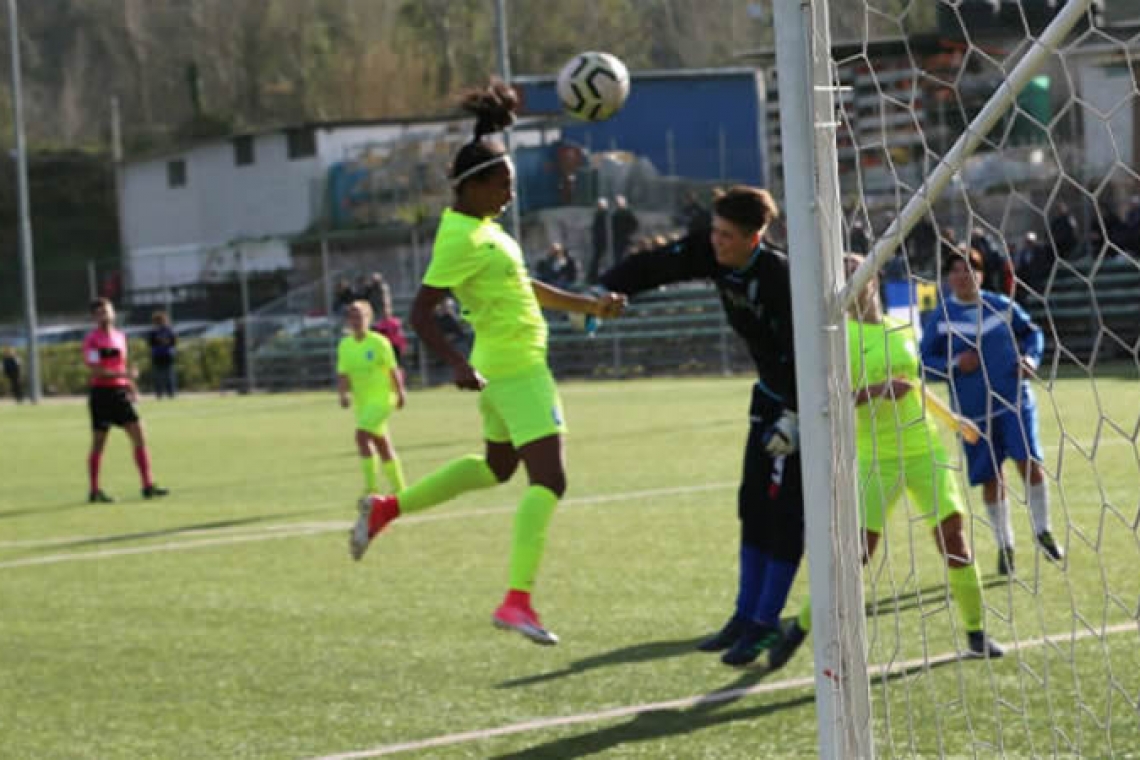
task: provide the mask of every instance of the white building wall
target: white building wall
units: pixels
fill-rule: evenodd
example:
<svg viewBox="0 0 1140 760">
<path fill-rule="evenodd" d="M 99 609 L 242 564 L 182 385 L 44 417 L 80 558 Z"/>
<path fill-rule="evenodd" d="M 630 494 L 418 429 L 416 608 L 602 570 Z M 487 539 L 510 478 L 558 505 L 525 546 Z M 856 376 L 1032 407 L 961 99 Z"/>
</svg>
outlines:
<svg viewBox="0 0 1140 760">
<path fill-rule="evenodd" d="M 1079 67 L 1079 94 L 1086 107 L 1081 109 L 1083 116 L 1085 167 L 1101 175 L 1118 162 L 1130 169 L 1133 165 L 1133 114 L 1135 93 L 1132 77 L 1126 62 L 1114 63 L 1099 63 L 1091 62 Z"/>
</svg>

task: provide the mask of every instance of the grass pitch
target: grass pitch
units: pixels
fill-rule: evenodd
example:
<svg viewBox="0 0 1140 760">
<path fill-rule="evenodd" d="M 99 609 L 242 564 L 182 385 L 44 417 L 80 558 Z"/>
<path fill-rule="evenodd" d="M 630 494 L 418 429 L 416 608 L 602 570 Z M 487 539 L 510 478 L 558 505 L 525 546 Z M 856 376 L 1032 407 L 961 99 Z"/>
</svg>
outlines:
<svg viewBox="0 0 1140 760">
<path fill-rule="evenodd" d="M 564 643 L 543 649 L 491 628 L 490 615 L 504 589 L 511 520 L 524 478 L 395 523 L 358 565 L 347 558 L 346 535 L 361 484 L 351 436 L 352 418 L 328 395 L 187 398 L 143 405 L 158 480 L 175 491 L 166 501 L 142 501 L 125 436 L 116 432 L 104 460 L 104 485 L 120 502 L 96 507 L 85 503 L 86 407 L 79 401 L 0 409 L 2 490 L 0 494 L 0 755 L 13 758 L 288 758 L 401 754 L 429 758 L 494 757 L 751 758 L 813 756 L 817 749 L 810 646 L 779 673 L 732 670 L 692 648 L 697 638 L 723 622 L 734 600 L 737 539 L 735 493 L 746 430 L 749 380 L 737 378 L 565 384 L 570 490 L 553 523 L 535 604 Z M 1000 662 L 961 661 L 953 655 L 963 640 L 928 528 L 901 506 L 889 526 L 886 548 L 866 583 L 871 661 L 899 666 L 871 683 L 879 756 L 1125 755 L 1140 746 L 1140 649 L 1136 626 L 1140 581 L 1137 431 L 1140 408 L 1134 377 L 1096 380 L 1067 378 L 1039 396 L 1057 532 L 1070 552 L 1064 568 L 1041 563 L 1032 553 L 1027 512 L 1015 505 L 1020 574 L 1012 582 L 994 579 L 995 553 L 977 493 L 969 494 L 975 545 L 986 583 L 987 625 L 999 641 L 1027 644 Z M 442 390 L 414 393 L 391 427 L 409 477 L 416 478 L 452 457 L 479 450 L 479 424 L 472 395 Z M 795 609 L 806 589 L 803 571 L 789 603 Z"/>
</svg>

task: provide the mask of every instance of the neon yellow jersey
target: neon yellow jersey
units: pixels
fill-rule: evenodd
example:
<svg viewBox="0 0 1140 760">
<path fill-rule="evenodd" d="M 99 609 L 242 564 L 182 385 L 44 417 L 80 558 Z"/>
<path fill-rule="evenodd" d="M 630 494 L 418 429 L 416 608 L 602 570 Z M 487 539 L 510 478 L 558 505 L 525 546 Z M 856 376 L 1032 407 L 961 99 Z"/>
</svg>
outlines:
<svg viewBox="0 0 1140 760">
<path fill-rule="evenodd" d="M 929 416 L 924 417 L 921 390 L 920 360 L 913 327 L 907 322 L 886 316 L 882 324 L 862 323 L 851 319 L 847 320 L 849 359 L 853 390 L 885 382 L 892 378 L 903 378 L 911 381 L 914 387 L 900 399 L 874 398 L 856 407 L 856 436 L 857 452 L 860 459 L 875 456 L 879 459 L 928 455 L 943 449 L 936 426 Z"/>
<path fill-rule="evenodd" d="M 354 407 L 360 407 L 377 404 L 392 405 L 395 393 L 390 372 L 397 366 L 393 349 L 387 338 L 378 333 L 370 331 L 359 341 L 350 333 L 339 342 L 337 354 L 337 373 L 349 377 Z"/>
<path fill-rule="evenodd" d="M 422 282 L 429 287 L 450 290 L 461 304 L 464 316 L 471 324 L 476 335 L 470 358 L 471 365 L 488 379 L 514 376 L 546 362 L 547 326 L 531 284 L 519 245 L 492 219 L 477 219 L 446 208 L 441 219 L 434 243 L 431 262 Z"/>
</svg>

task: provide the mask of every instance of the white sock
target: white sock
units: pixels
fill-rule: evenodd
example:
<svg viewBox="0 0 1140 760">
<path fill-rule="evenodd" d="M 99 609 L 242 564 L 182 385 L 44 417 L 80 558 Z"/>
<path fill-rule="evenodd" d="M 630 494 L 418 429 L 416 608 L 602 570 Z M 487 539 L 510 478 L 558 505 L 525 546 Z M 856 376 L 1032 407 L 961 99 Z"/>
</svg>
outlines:
<svg viewBox="0 0 1140 760">
<path fill-rule="evenodd" d="M 995 540 L 999 548 L 1014 548 L 1014 537 L 1008 503 L 1005 499 L 995 502 L 986 502 L 985 507 L 989 517 Z"/>
<path fill-rule="evenodd" d="M 1028 485 L 1027 494 L 1028 502 L 1035 535 L 1051 530 L 1049 510 L 1049 495 L 1047 484 L 1044 480 L 1042 482 Z"/>
</svg>

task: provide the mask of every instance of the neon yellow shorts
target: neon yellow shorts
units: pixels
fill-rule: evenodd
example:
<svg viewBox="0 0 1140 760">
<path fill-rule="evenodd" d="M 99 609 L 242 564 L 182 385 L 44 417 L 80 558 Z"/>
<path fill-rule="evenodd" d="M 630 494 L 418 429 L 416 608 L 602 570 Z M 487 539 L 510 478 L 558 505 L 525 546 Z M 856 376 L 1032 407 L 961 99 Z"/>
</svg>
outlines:
<svg viewBox="0 0 1140 760">
<path fill-rule="evenodd" d="M 376 402 L 366 402 L 354 408 L 357 428 L 378 436 L 386 436 L 388 431 L 387 420 L 393 408 L 387 404 Z"/>
<path fill-rule="evenodd" d="M 888 456 L 877 459 L 859 456 L 859 480 L 857 485 L 862 512 L 862 525 L 868 531 L 881 534 L 892 510 L 905 491 L 909 496 L 916 515 L 925 517 L 931 528 L 936 527 L 953 514 L 962 514 L 962 500 L 956 475 L 949 466 L 945 453 L 933 451 L 934 455 L 924 454 L 900 459 L 896 456 Z"/>
<path fill-rule="evenodd" d="M 484 440 L 499 443 L 509 442 L 516 448 L 546 437 L 567 432 L 561 403 L 553 377 L 547 367 L 544 365 L 518 375 L 504 378 L 489 379 L 479 395 L 479 410 L 483 419 Z"/>
</svg>

